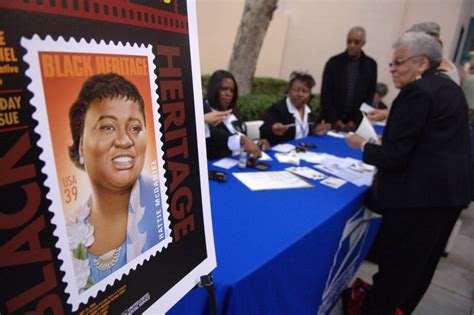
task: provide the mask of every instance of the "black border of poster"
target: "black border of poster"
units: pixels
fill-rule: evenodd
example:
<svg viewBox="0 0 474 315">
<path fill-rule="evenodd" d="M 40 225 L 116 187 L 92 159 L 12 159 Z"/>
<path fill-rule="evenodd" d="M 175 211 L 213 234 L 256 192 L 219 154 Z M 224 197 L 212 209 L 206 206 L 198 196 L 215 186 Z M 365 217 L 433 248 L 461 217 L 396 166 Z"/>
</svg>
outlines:
<svg viewBox="0 0 474 315">
<path fill-rule="evenodd" d="M 63 279 L 62 262 L 58 257 L 57 238 L 54 234 L 53 214 L 50 210 L 51 201 L 47 199 L 48 187 L 44 185 L 46 176 L 42 170 L 46 163 L 39 158 L 43 150 L 37 144 L 42 135 L 35 132 L 38 122 L 33 119 L 35 107 L 30 104 L 33 95 L 27 87 L 32 82 L 25 74 L 29 66 L 23 59 L 27 52 L 20 43 L 22 38 L 31 38 L 35 35 L 44 40 L 49 35 L 54 41 L 59 38 L 100 42 L 124 43 L 153 46 L 154 59 L 160 121 L 163 147 L 169 221 L 173 241 L 160 253 L 118 280 L 74 311 L 87 314 L 101 307 L 114 315 L 135 306 L 135 311 L 143 312 L 204 261 L 210 259 L 210 270 L 215 267 L 215 256 L 206 243 L 207 219 L 204 214 L 205 194 L 209 189 L 202 187 L 203 166 L 196 125 L 196 105 L 201 103 L 195 96 L 195 83 L 190 44 L 187 1 L 153 1 L 139 0 L 117 1 L 95 0 L 26 0 L 22 1 L 1 1 L 0 6 L 0 32 L 3 32 L 4 44 L 2 48 L 9 49 L 17 60 L 0 59 L 0 67 L 5 66 L 0 74 L 0 98 L 21 97 L 21 105 L 16 111 L 18 124 L 0 127 L 0 235 L 0 314 L 23 313 L 35 310 L 40 312 L 71 313 L 73 309 L 65 292 L 66 284 Z M 19 67 L 19 73 L 9 72 L 9 67 Z"/>
</svg>

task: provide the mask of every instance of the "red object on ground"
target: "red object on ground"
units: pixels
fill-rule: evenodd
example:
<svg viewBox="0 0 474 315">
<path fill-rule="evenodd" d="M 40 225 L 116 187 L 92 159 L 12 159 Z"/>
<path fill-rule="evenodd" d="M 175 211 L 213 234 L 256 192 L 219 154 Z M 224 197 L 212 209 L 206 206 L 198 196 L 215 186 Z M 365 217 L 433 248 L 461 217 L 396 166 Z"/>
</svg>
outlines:
<svg viewBox="0 0 474 315">
<path fill-rule="evenodd" d="M 372 285 L 360 278 L 356 278 L 351 287 L 344 290 L 342 294 L 342 298 L 344 313 L 344 315 L 360 315 L 362 311 L 362 307 L 365 299 Z M 398 307 L 393 315 L 404 315 L 402 311 Z"/>
</svg>

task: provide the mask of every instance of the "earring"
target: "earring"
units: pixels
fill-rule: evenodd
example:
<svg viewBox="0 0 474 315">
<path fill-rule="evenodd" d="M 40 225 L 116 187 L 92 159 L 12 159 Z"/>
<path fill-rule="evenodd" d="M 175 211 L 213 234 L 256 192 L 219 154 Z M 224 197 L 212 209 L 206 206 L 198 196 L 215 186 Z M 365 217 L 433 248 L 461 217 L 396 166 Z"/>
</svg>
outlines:
<svg viewBox="0 0 474 315">
<path fill-rule="evenodd" d="M 84 160 L 83 156 L 80 156 L 79 159 L 79 163 L 80 165 L 84 165 Z"/>
<path fill-rule="evenodd" d="M 421 75 L 417 75 L 416 77 L 416 81 L 417 80 L 421 79 Z"/>
</svg>

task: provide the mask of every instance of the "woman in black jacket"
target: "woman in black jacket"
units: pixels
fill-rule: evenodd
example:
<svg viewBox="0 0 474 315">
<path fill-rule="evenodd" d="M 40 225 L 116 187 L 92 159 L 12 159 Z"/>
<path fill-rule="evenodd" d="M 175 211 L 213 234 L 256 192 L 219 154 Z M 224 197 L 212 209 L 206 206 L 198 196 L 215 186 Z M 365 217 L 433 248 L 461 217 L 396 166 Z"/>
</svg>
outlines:
<svg viewBox="0 0 474 315">
<path fill-rule="evenodd" d="M 306 73 L 296 72 L 292 72 L 287 95 L 281 100 L 273 105 L 268 109 L 264 119 L 264 123 L 260 128 L 260 133 L 263 138 L 268 139 L 271 144 L 276 144 L 305 137 L 312 134 L 316 134 L 320 135 L 324 134 L 330 129 L 331 125 L 327 124 L 323 121 L 318 124 L 316 118 L 308 105 L 311 98 L 311 89 L 315 86 L 315 82 L 312 76 Z"/>
<path fill-rule="evenodd" d="M 261 157 L 261 149 L 267 149 L 269 146 L 267 140 L 260 140 L 256 143 L 246 135 L 244 124 L 240 121 L 237 108 L 238 90 L 237 84 L 233 76 L 230 72 L 223 70 L 217 70 L 210 77 L 204 101 L 204 116 L 206 123 L 206 144 L 208 160 L 229 156 L 242 150 L 247 152 L 249 157 L 255 159 Z"/>
<path fill-rule="evenodd" d="M 451 231 L 461 211 L 470 202 L 470 139 L 467 102 L 460 88 L 451 80 L 444 75 L 436 72 L 442 57 L 441 45 L 428 34 L 408 32 L 402 35 L 394 44 L 393 58 L 390 66 L 393 82 L 400 91 L 392 106 L 384 132 L 381 145 L 371 144 L 357 134 L 346 138 L 350 146 L 363 149 L 363 162 L 377 166 L 377 171 L 373 181 L 370 208 L 379 210 L 383 215 L 376 248 L 379 271 L 373 278 L 373 285 L 364 304 L 362 314 L 392 315 L 398 306 L 405 314 L 411 314 L 428 288 Z"/>
</svg>

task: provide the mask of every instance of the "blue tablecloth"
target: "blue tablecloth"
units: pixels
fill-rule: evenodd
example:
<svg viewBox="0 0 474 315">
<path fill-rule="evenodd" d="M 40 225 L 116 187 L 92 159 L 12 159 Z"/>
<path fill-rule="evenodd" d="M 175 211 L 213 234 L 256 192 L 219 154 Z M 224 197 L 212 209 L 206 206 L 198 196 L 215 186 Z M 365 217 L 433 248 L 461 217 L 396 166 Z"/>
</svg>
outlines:
<svg viewBox="0 0 474 315">
<path fill-rule="evenodd" d="M 229 182 L 221 183 L 210 181 L 210 191 L 215 244 L 218 265 L 214 272 L 216 300 L 220 314 L 325 314 L 330 310 L 343 288 L 347 286 L 366 254 L 378 228 L 379 220 L 368 220 L 362 204 L 367 187 L 360 187 L 347 183 L 338 189 L 329 188 L 314 180 L 315 187 L 309 188 L 263 191 L 251 191 L 233 176 L 231 172 L 240 172 L 237 166 L 227 171 Z M 167 313 L 176 315 L 191 314 L 211 314 L 205 289 L 194 289 Z M 344 140 L 326 136 L 311 136 L 301 140 L 317 144 L 316 152 L 327 152 L 341 157 L 348 156 L 361 159 L 361 152 L 348 147 Z M 274 160 L 269 171 L 280 170 L 292 165 L 281 164 Z M 223 171 L 210 163 L 208 168 Z M 303 161 L 300 165 L 310 165 Z M 275 152 L 269 150 L 271 157 Z"/>
</svg>

